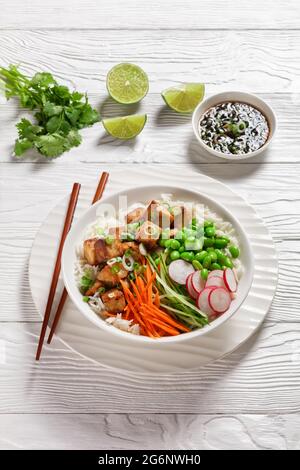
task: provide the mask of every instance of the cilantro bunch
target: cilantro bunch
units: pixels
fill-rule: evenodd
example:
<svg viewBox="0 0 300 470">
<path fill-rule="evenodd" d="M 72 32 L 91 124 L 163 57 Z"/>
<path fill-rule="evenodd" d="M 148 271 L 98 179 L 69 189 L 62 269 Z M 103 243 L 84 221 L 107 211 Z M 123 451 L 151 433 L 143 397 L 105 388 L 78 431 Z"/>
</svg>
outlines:
<svg viewBox="0 0 300 470">
<path fill-rule="evenodd" d="M 17 157 L 22 156 L 27 149 L 35 148 L 40 154 L 50 158 L 56 157 L 69 150 L 80 145 L 82 139 L 78 130 L 92 125 L 100 120 L 99 113 L 89 105 L 87 96 L 76 91 L 71 91 L 65 86 L 59 85 L 50 73 L 37 73 L 30 79 L 20 72 L 17 66 L 10 65 L 8 69 L 0 68 L 0 81 L 4 86 L 6 98 L 18 97 L 22 107 L 37 111 L 34 115 L 36 123 L 24 118 L 16 125 L 18 132 L 18 138 L 15 143 L 14 152 Z"/>
</svg>

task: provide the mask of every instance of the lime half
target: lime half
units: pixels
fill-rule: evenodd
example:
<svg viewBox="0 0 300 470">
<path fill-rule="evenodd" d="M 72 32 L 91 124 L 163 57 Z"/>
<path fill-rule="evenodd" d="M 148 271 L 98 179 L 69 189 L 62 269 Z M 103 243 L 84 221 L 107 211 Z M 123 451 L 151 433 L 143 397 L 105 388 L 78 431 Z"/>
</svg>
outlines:
<svg viewBox="0 0 300 470">
<path fill-rule="evenodd" d="M 193 112 L 195 108 L 202 100 L 204 96 L 205 88 L 204 83 L 185 83 L 178 86 L 169 88 L 162 92 L 162 96 L 168 106 L 174 110 L 180 113 L 188 113 Z"/>
<path fill-rule="evenodd" d="M 145 114 L 143 115 L 131 115 L 122 117 L 110 118 L 102 120 L 103 125 L 107 132 L 115 138 L 127 140 L 136 137 L 143 129 L 147 120 L 147 115 Z"/>
<path fill-rule="evenodd" d="M 108 73 L 106 82 L 108 91 L 111 97 L 121 104 L 132 104 L 138 102 L 147 94 L 149 87 L 148 77 L 144 71 L 137 65 L 129 63 L 122 63 L 113 67 Z"/>
</svg>

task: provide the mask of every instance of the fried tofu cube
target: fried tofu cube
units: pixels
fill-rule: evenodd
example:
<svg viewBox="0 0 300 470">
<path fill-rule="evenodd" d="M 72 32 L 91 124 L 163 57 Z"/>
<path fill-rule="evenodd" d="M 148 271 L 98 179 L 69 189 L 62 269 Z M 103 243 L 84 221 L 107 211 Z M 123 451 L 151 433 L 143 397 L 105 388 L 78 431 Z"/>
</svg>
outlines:
<svg viewBox="0 0 300 470">
<path fill-rule="evenodd" d="M 173 226 L 174 218 L 167 208 L 167 207 L 161 204 L 158 201 L 154 200 L 152 201 L 151 201 L 147 208 L 147 220 L 148 220 L 157 225 L 163 229 L 167 229 L 172 227 Z"/>
<path fill-rule="evenodd" d="M 95 249 L 95 245 L 97 241 L 97 238 L 95 238 L 91 239 L 85 240 L 83 245 L 84 251 L 84 257 L 90 265 L 95 265 L 97 264 L 96 259 Z"/>
<path fill-rule="evenodd" d="M 127 214 L 126 219 L 127 224 L 128 224 L 139 221 L 145 214 L 145 208 L 141 207 L 140 207 L 133 210 Z"/>
<path fill-rule="evenodd" d="M 93 296 L 100 288 L 104 286 L 104 284 L 100 281 L 96 280 L 94 283 L 85 293 L 86 296 Z"/>
<path fill-rule="evenodd" d="M 113 242 L 108 244 L 104 239 L 100 239 L 96 241 L 95 246 L 95 256 L 96 264 L 99 264 L 104 262 L 112 258 L 120 256 L 123 256 L 125 250 L 121 241 L 116 239 L 111 241 Z"/>
<path fill-rule="evenodd" d="M 122 291 L 118 289 L 112 289 L 102 294 L 101 299 L 105 307 L 106 311 L 113 313 L 119 313 L 123 311 L 126 305 L 126 303 L 124 295 Z"/>
<path fill-rule="evenodd" d="M 139 228 L 136 233 L 136 237 L 137 241 L 143 243 L 147 248 L 152 249 L 155 247 L 160 235 L 161 230 L 159 226 L 154 224 L 150 221 L 145 221 Z"/>
<path fill-rule="evenodd" d="M 97 280 L 111 287 L 115 286 L 119 284 L 120 280 L 126 278 L 128 275 L 128 271 L 123 267 L 122 263 L 117 262 L 112 265 L 111 266 L 107 265 L 99 272 L 97 276 Z"/>
</svg>

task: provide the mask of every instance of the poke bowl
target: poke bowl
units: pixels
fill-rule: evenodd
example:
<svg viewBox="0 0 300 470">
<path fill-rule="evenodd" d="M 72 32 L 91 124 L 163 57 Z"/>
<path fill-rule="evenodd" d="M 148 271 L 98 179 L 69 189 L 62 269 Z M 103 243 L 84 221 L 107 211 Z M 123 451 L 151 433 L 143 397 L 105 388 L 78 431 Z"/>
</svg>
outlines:
<svg viewBox="0 0 300 470">
<path fill-rule="evenodd" d="M 199 192 L 171 186 L 159 186 L 151 185 L 126 190 L 104 198 L 87 209 L 70 230 L 65 243 L 62 258 L 62 272 L 65 285 L 71 299 L 82 314 L 98 328 L 132 341 L 148 342 L 176 342 L 203 335 L 217 328 L 235 314 L 246 298 L 252 284 L 254 265 L 252 250 L 247 235 L 240 222 L 219 202 Z"/>
</svg>

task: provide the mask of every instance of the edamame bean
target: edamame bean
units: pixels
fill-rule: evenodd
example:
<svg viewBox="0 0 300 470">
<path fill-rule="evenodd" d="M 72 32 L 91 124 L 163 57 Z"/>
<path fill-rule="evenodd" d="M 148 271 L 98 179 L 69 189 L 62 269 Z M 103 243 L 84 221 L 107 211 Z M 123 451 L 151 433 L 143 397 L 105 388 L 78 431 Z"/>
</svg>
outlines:
<svg viewBox="0 0 300 470">
<path fill-rule="evenodd" d="M 204 268 L 209 268 L 211 264 L 212 260 L 211 258 L 211 254 L 209 254 L 204 258 L 203 263 L 202 262 Z"/>
<path fill-rule="evenodd" d="M 207 255 L 208 254 L 207 251 L 203 250 L 203 251 L 196 253 L 195 258 L 198 262 L 202 263 L 204 259 Z"/>
<path fill-rule="evenodd" d="M 170 257 L 172 261 L 176 260 L 180 258 L 180 254 L 178 250 L 175 250 L 170 253 Z"/>
<path fill-rule="evenodd" d="M 182 252 L 180 256 L 181 256 L 181 258 L 185 260 L 186 261 L 187 261 L 191 262 L 194 258 L 194 254 L 191 252 L 183 251 L 185 252 Z"/>
<path fill-rule="evenodd" d="M 229 251 L 232 257 L 234 258 L 238 258 L 240 254 L 240 251 L 238 247 L 234 245 L 230 245 L 232 246 L 229 246 Z"/>
<path fill-rule="evenodd" d="M 221 248 L 225 248 L 227 246 L 228 242 L 226 239 L 222 238 L 218 238 L 214 240 L 214 247 L 219 249 Z"/>
<path fill-rule="evenodd" d="M 200 262 L 195 259 L 192 261 L 192 263 L 193 267 L 198 270 L 202 270 L 202 266 Z"/>
<path fill-rule="evenodd" d="M 203 246 L 206 248 L 209 247 L 213 247 L 215 244 L 215 240 L 214 238 L 210 238 L 204 237 L 204 242 Z"/>
<path fill-rule="evenodd" d="M 214 248 L 212 247 L 208 247 L 206 251 L 209 253 L 214 252 Z"/>
<path fill-rule="evenodd" d="M 217 254 L 213 251 L 211 252 L 209 252 L 209 256 L 210 256 L 212 262 L 216 262 L 217 260 Z"/>
<path fill-rule="evenodd" d="M 208 276 L 208 270 L 206 269 L 202 269 L 201 272 L 201 276 L 203 280 L 207 280 Z"/>
<path fill-rule="evenodd" d="M 214 226 L 210 226 L 206 228 L 205 229 L 205 235 L 210 238 L 213 237 L 214 237 L 216 231 Z"/>
<path fill-rule="evenodd" d="M 172 239 L 170 244 L 170 248 L 173 250 L 178 250 L 180 247 L 180 242 L 178 240 Z"/>
<path fill-rule="evenodd" d="M 222 263 L 222 267 L 227 266 L 225 267 L 231 268 L 233 267 L 233 263 L 232 262 L 229 258 L 230 257 L 225 256 L 223 261 Z"/>
<path fill-rule="evenodd" d="M 211 269 L 214 270 L 221 270 L 221 267 L 219 263 L 214 262 L 213 264 L 212 262 Z"/>
</svg>

